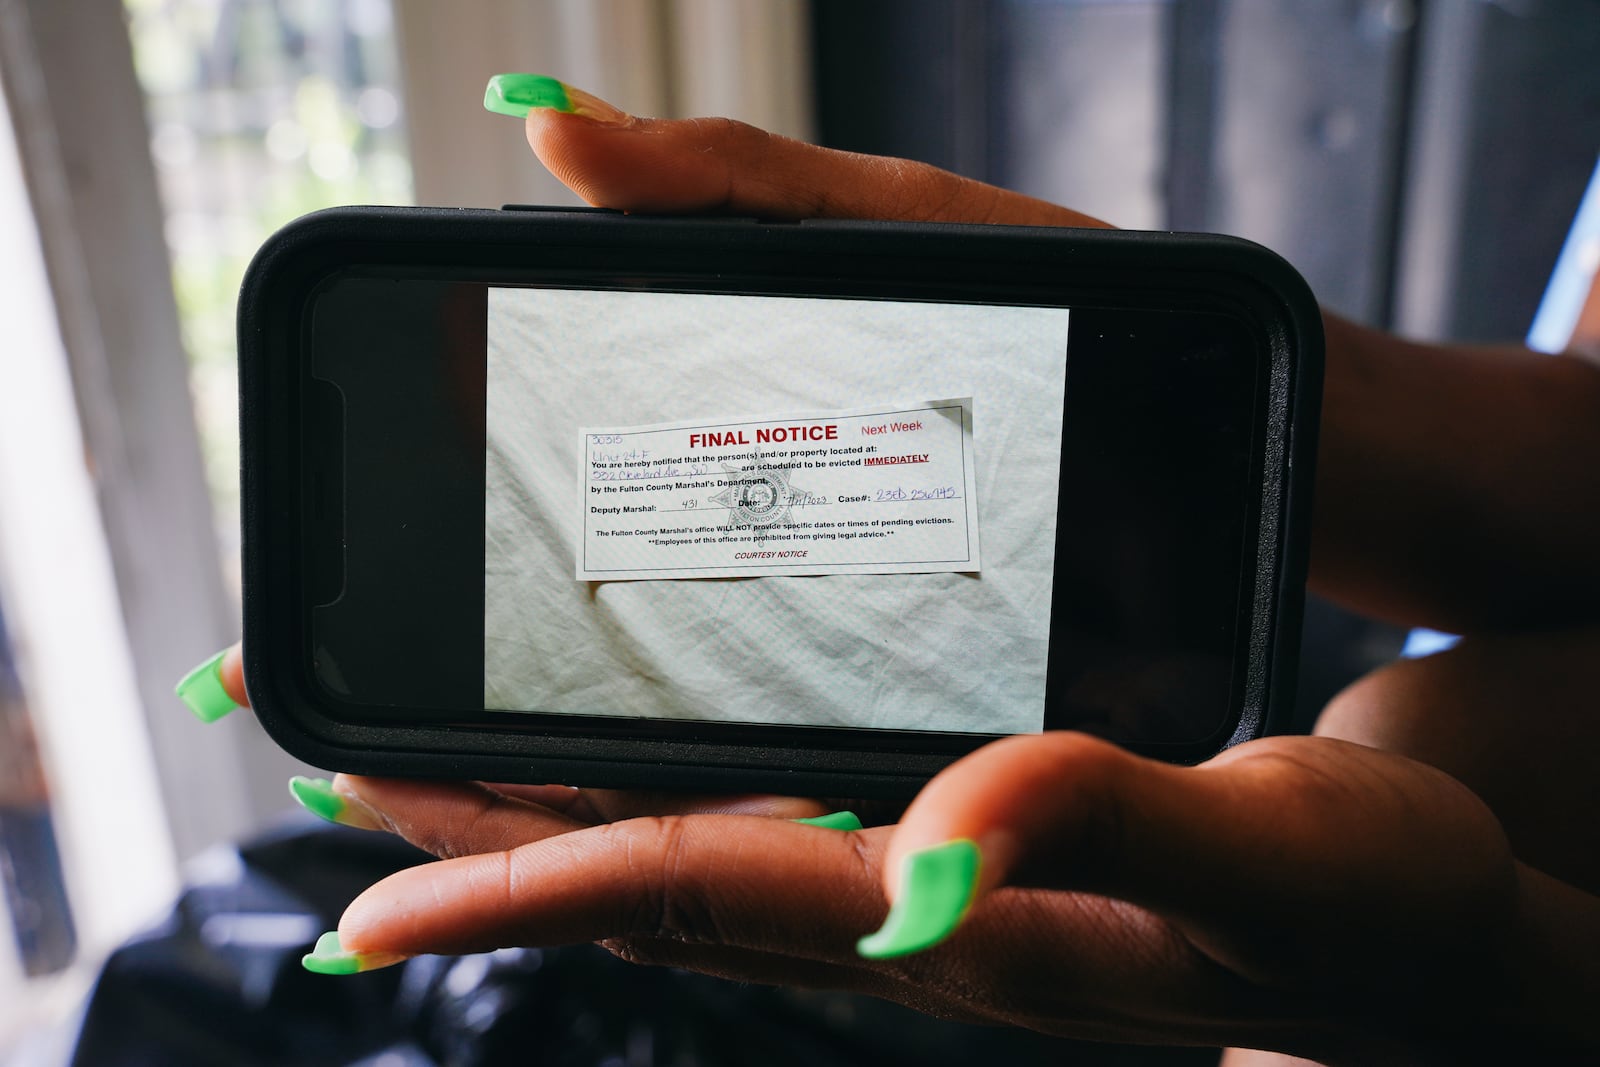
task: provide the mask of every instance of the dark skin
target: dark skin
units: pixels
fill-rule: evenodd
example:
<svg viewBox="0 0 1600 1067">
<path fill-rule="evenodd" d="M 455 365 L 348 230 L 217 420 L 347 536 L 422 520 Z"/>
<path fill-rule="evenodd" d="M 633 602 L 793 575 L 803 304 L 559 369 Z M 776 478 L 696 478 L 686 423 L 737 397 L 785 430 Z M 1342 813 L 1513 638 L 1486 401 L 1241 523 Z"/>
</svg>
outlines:
<svg viewBox="0 0 1600 1067">
<path fill-rule="evenodd" d="M 1600 793 L 1589 763 L 1600 729 L 1595 711 L 1600 630 L 1590 628 L 1600 591 L 1600 372 L 1573 359 L 1411 344 L 1328 317 L 1328 376 L 1313 558 L 1314 588 L 1370 615 L 1478 634 L 1444 655 L 1379 671 L 1330 705 L 1315 737 L 1260 739 L 1190 769 L 1159 764 L 1072 732 L 1003 739 L 956 763 L 929 784 L 894 825 L 848 834 L 775 820 L 821 812 L 816 802 L 773 797 L 691 798 L 563 789 L 338 778 L 335 786 L 389 828 L 445 859 L 389 877 L 353 902 L 339 925 L 346 949 L 409 954 L 597 941 L 625 957 L 757 982 L 860 990 L 938 1014 L 1094 1039 L 1249 1046 L 1335 1063 L 1440 1062 L 1600 1052 L 1600 900 L 1594 824 Z M 535 110 L 526 123 L 530 145 L 553 172 L 592 204 L 634 210 L 1103 226 L 1077 213 L 915 164 L 825 151 L 726 121 L 596 120 Z M 950 941 L 919 955 L 874 963 L 855 955 L 854 940 L 880 925 L 905 852 L 965 836 L 984 852 L 979 902 Z M 224 683 L 243 701 L 236 654 L 224 663 Z"/>
</svg>

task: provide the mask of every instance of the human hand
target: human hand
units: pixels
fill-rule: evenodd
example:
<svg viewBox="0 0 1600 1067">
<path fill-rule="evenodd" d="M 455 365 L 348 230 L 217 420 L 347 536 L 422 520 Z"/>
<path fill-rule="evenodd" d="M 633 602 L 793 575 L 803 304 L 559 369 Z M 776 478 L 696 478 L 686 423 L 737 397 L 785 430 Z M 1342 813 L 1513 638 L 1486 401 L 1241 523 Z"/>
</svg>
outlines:
<svg viewBox="0 0 1600 1067">
<path fill-rule="evenodd" d="M 1246 1044 L 1335 1061 L 1487 1047 L 1520 1009 L 1516 943 L 1550 888 L 1515 862 L 1497 820 L 1473 794 L 1443 773 L 1399 757 L 1324 738 L 1273 738 L 1238 747 L 1194 769 L 1155 763 L 1083 735 L 1055 733 L 1001 740 L 953 765 L 926 787 L 898 825 L 846 834 L 763 817 L 800 812 L 773 797 L 741 814 L 661 814 L 650 809 L 702 802 L 574 790 L 339 777 L 340 821 L 394 831 L 445 860 L 392 875 L 356 899 L 340 921 L 339 940 L 352 969 L 368 969 L 421 953 L 597 941 L 632 961 L 680 966 L 747 981 L 841 989 L 880 995 L 938 1015 L 1095 1039 Z M 981 858 L 973 883 L 929 904 L 903 883 L 906 857 L 969 840 Z M 966 917 L 946 942 L 921 953 L 863 959 L 856 941 L 884 920 L 884 893 L 939 934 Z M 236 654 L 221 661 L 221 684 L 242 704 Z"/>
<path fill-rule="evenodd" d="M 998 742 L 950 768 L 926 789 L 898 826 L 844 834 L 744 815 L 647 816 L 587 827 L 523 794 L 466 785 L 341 778 L 337 786 L 381 825 L 448 859 L 391 876 L 355 900 L 340 922 L 340 943 L 360 969 L 417 954 L 598 941 L 632 961 L 685 967 L 746 981 L 843 989 L 887 997 L 935 1014 L 1097 1039 L 1247 1044 L 1329 1059 L 1407 1053 L 1442 1034 L 1481 1042 L 1497 1011 L 1517 999 L 1483 978 L 1500 975 L 1525 888 L 1496 822 L 1470 792 L 1439 772 L 1399 758 L 1327 739 L 1275 739 L 1241 747 L 1199 768 L 1167 767 L 1079 735 L 1050 734 Z M 949 941 L 921 954 L 872 961 L 858 956 L 855 941 L 883 921 L 884 871 L 899 872 L 904 855 L 965 838 L 982 854 L 975 905 Z M 888 892 L 917 911 L 897 877 L 888 879 Z"/>
<path fill-rule="evenodd" d="M 1512 946 L 1548 887 L 1515 863 L 1493 816 L 1465 789 L 1441 773 L 1397 757 L 1320 739 L 1276 739 L 1241 747 L 1197 769 L 1156 765 L 1079 735 L 1052 734 L 1004 741 L 962 761 L 931 784 L 900 826 L 847 835 L 740 815 L 650 815 L 585 825 L 615 812 L 559 810 L 570 792 L 342 779 L 335 784 L 377 822 L 450 859 L 388 878 L 353 903 L 340 925 L 343 948 L 360 963 L 383 963 L 421 952 L 597 940 L 632 960 L 679 965 L 747 980 L 860 990 L 940 1014 L 1104 1039 L 1238 1043 L 1336 1060 L 1459 1044 L 1481 1052 L 1520 1007 Z M 1095 220 L 912 164 L 825 152 L 721 121 L 668 123 L 532 112 L 528 140 L 549 166 L 592 202 L 633 211 L 718 210 L 778 219 L 821 215 L 1071 225 Z M 884 918 L 883 887 L 899 902 L 902 857 L 954 840 L 976 842 L 978 903 L 947 943 L 912 956 L 865 961 L 853 943 Z"/>
<path fill-rule="evenodd" d="M 1588 476 L 1600 454 L 1600 374 L 1580 359 L 1551 360 L 1525 351 L 1414 343 L 1325 314 L 1326 365 L 1310 577 L 1315 592 L 1375 618 L 1461 633 L 1501 631 L 1590 618 L 1600 590 L 1600 555 L 1590 550 L 1600 533 L 1600 482 Z M 1099 219 L 913 162 L 833 151 L 782 138 L 724 118 L 672 121 L 637 118 L 550 79 L 537 79 L 545 92 L 525 118 L 527 140 L 548 169 L 591 204 L 632 212 L 737 214 L 781 221 L 813 217 L 1103 227 Z"/>
<path fill-rule="evenodd" d="M 748 215 L 766 219 L 845 218 L 1107 228 L 1109 224 L 1076 211 L 959 176 L 922 163 L 826 149 L 786 138 L 728 119 L 661 120 L 631 116 L 585 92 L 537 75 L 500 75 L 491 81 L 485 105 L 508 114 L 526 114 L 526 136 L 535 154 L 554 175 L 590 204 L 628 212 L 676 214 L 693 213 Z"/>
</svg>

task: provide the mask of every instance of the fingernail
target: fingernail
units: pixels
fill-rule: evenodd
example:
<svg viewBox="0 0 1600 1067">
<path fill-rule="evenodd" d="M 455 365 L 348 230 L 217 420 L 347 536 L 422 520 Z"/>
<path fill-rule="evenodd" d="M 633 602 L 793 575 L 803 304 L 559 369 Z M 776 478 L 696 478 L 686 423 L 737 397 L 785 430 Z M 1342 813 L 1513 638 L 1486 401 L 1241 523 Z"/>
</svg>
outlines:
<svg viewBox="0 0 1600 1067">
<path fill-rule="evenodd" d="M 798 818 L 790 821 L 806 825 L 844 831 L 858 831 L 864 828 L 860 820 L 852 811 L 839 811 L 816 817 L 806 818 Z"/>
<path fill-rule="evenodd" d="M 306 970 L 316 973 L 330 975 L 347 975 L 379 969 L 399 963 L 409 958 L 403 954 L 382 952 L 352 952 L 344 949 L 337 931 L 330 931 L 320 936 L 312 952 L 302 957 L 302 965 Z"/>
<path fill-rule="evenodd" d="M 870 959 L 892 958 L 918 952 L 938 944 L 956 929 L 972 905 L 978 881 L 981 857 L 975 841 L 961 839 L 909 853 L 902 862 L 898 892 L 882 928 L 857 942 L 858 955 Z"/>
<path fill-rule="evenodd" d="M 523 73 L 502 73 L 490 78 L 485 92 L 484 107 L 491 112 L 522 118 L 535 108 L 547 108 L 558 112 L 577 115 L 604 124 L 620 125 L 630 120 L 629 115 L 608 102 L 547 76 Z"/>
<path fill-rule="evenodd" d="M 227 653 L 225 649 L 195 668 L 181 679 L 175 688 L 176 694 L 202 722 L 214 722 L 236 709 L 238 705 L 223 687 L 220 676 L 220 664 Z"/>
<path fill-rule="evenodd" d="M 305 809 L 329 822 L 365 830 L 381 830 L 386 828 L 378 816 L 360 799 L 335 791 L 330 780 L 301 776 L 294 776 L 288 783 L 291 796 Z"/>
</svg>

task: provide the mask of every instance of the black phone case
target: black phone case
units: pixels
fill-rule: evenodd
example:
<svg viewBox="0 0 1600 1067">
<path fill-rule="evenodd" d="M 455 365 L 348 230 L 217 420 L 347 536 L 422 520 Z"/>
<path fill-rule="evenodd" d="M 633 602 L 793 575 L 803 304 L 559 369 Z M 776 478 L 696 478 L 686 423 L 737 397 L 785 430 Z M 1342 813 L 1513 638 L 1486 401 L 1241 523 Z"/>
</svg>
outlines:
<svg viewBox="0 0 1600 1067">
<path fill-rule="evenodd" d="M 1133 746 L 1174 762 L 1193 762 L 1267 732 L 1288 715 L 1294 694 L 1322 379 L 1323 339 L 1319 309 L 1301 277 L 1277 255 L 1249 242 L 1215 235 L 823 220 L 777 224 L 745 219 L 626 217 L 603 210 L 512 207 L 500 210 L 358 207 L 317 212 L 289 224 L 263 245 L 246 274 L 239 301 L 245 674 L 257 718 L 284 749 L 312 765 L 361 774 L 603 786 L 768 791 L 794 795 L 895 796 L 908 794 L 957 756 L 878 737 L 860 747 L 728 743 L 697 738 L 691 724 L 678 736 L 621 739 L 531 729 L 511 714 L 485 713 L 479 723 L 419 720 L 376 724 L 333 714 L 309 671 L 311 649 L 298 619 L 295 590 L 307 579 L 296 549 L 303 354 L 308 302 L 320 282 L 353 264 L 405 271 L 447 269 L 460 274 L 561 266 L 576 286 L 635 273 L 748 278 L 753 292 L 765 285 L 894 295 L 887 278 L 901 277 L 924 295 L 949 278 L 953 292 L 975 278 L 1015 279 L 1037 290 L 1064 286 L 1108 305 L 1223 308 L 1248 319 L 1270 352 L 1261 445 L 1258 536 L 1244 697 L 1237 721 L 1203 744 Z"/>
</svg>

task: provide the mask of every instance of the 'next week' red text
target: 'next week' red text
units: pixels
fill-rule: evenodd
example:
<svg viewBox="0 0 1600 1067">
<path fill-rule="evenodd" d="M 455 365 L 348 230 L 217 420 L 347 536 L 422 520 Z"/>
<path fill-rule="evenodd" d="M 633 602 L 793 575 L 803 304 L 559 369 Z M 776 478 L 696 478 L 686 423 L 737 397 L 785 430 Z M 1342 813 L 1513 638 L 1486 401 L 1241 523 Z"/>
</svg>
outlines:
<svg viewBox="0 0 1600 1067">
<path fill-rule="evenodd" d="M 922 421 L 918 419 L 910 422 L 891 422 L 886 424 L 868 425 L 860 427 L 860 432 L 864 435 L 874 435 L 888 433 L 900 433 L 920 431 L 923 427 Z"/>
</svg>

